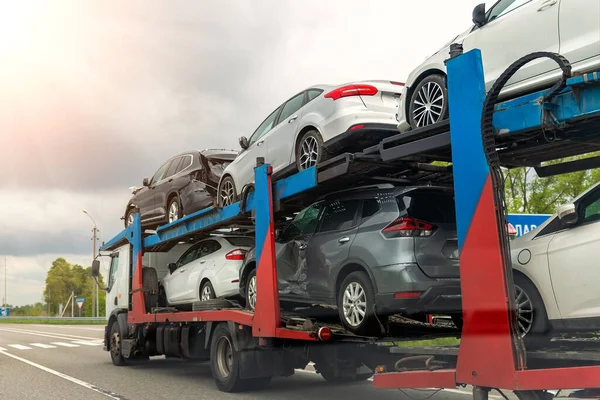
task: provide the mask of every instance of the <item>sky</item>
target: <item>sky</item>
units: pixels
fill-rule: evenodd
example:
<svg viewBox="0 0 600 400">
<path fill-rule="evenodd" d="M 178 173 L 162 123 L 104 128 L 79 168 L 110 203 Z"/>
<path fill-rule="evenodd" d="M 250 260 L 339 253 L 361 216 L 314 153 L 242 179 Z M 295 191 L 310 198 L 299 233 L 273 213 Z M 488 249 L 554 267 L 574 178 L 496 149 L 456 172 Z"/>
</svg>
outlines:
<svg viewBox="0 0 600 400">
<path fill-rule="evenodd" d="M 237 137 L 250 135 L 270 112 L 296 92 L 315 84 L 339 84 L 356 80 L 379 79 L 401 81 L 420 63 L 471 24 L 471 13 L 478 0 L 378 0 L 374 1 L 332 0 L 126 1 L 0 1 L 0 208 L 0 301 L 4 296 L 4 260 L 7 265 L 8 302 L 17 306 L 42 300 L 46 274 L 53 260 L 62 256 L 70 262 L 90 266 L 92 258 L 92 220 L 81 210 L 86 209 L 96 222 L 101 241 L 107 241 L 123 228 L 122 214 L 131 195 L 128 187 L 138 185 L 172 155 L 192 149 L 217 148 L 238 149 Z"/>
</svg>

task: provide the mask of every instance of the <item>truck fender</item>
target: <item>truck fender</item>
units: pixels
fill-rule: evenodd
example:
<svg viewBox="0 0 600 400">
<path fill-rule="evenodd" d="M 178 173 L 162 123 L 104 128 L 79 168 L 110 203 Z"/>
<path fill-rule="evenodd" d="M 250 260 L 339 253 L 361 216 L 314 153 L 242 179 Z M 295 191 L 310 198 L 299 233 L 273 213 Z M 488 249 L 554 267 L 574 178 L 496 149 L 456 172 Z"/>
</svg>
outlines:
<svg viewBox="0 0 600 400">
<path fill-rule="evenodd" d="M 227 321 L 228 328 L 232 339 L 233 345 L 235 351 L 240 351 L 241 348 L 245 348 L 244 343 L 245 345 L 244 337 L 245 331 L 240 329 L 236 329 L 236 323 L 232 321 Z M 212 337 L 213 332 L 216 326 L 212 321 L 206 323 L 205 349 L 209 349 Z"/>
</svg>

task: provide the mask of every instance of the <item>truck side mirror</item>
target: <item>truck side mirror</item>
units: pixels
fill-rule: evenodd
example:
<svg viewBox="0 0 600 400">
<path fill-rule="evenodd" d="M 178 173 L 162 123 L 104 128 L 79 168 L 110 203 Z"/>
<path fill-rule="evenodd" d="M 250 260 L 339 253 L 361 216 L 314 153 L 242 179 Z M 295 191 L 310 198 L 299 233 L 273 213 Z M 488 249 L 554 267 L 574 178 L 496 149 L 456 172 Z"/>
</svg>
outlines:
<svg viewBox="0 0 600 400">
<path fill-rule="evenodd" d="M 93 278 L 97 278 L 99 277 L 100 269 L 100 261 L 97 259 L 96 259 L 92 261 L 91 274 Z"/>
<path fill-rule="evenodd" d="M 473 10 L 472 15 L 472 20 L 474 24 L 478 27 L 479 27 L 483 26 L 486 22 L 486 16 L 485 3 L 481 3 L 476 6 Z"/>
<path fill-rule="evenodd" d="M 558 210 L 558 217 L 561 223 L 566 226 L 574 225 L 578 221 L 578 217 L 574 203 L 570 203 L 560 206 Z"/>
<path fill-rule="evenodd" d="M 168 267 L 170 274 L 171 274 L 177 269 L 177 265 L 174 263 L 169 263 L 167 267 Z"/>
<path fill-rule="evenodd" d="M 249 146 L 249 144 L 248 139 L 244 136 L 243 136 L 239 138 L 239 143 L 240 147 L 244 150 L 247 150 Z"/>
<path fill-rule="evenodd" d="M 149 186 L 149 182 L 148 178 L 144 178 L 143 181 L 143 186 L 145 187 Z"/>
</svg>

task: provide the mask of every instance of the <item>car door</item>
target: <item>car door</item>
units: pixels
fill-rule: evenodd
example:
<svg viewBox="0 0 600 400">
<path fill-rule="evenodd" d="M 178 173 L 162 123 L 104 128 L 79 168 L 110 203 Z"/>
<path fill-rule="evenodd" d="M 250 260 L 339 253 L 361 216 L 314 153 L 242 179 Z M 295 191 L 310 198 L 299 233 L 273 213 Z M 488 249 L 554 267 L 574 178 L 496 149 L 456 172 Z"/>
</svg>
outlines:
<svg viewBox="0 0 600 400">
<path fill-rule="evenodd" d="M 160 181 L 170 165 L 170 161 L 167 161 L 158 169 L 150 180 L 147 187 L 144 189 L 144 193 L 140 197 L 137 204 L 139 208 L 144 221 L 149 220 L 155 219 L 159 217 L 158 213 L 154 205 L 155 188 L 156 184 Z"/>
<path fill-rule="evenodd" d="M 325 208 L 316 232 L 310 239 L 307 250 L 308 280 L 309 293 L 313 299 L 334 299 L 335 283 L 335 278 L 349 256 L 350 248 L 356 236 L 358 227 L 358 213 L 362 201 L 358 199 L 343 199 L 328 202 Z"/>
<path fill-rule="evenodd" d="M 573 319 L 591 317 L 597 317 L 600 313 L 600 292 L 597 287 L 600 280 L 600 260 L 597 255 L 600 241 L 600 187 L 582 198 L 576 204 L 579 220 L 575 226 L 558 232 L 553 237 L 548 248 L 548 262 L 555 296 L 561 315 L 563 319 Z"/>
<path fill-rule="evenodd" d="M 192 271 L 192 268 L 188 268 L 192 262 L 196 259 L 196 255 L 202 243 L 201 242 L 191 247 L 179 258 L 175 264 L 176 268 L 163 278 L 163 284 L 168 302 L 171 304 L 178 304 L 186 301 L 186 296 L 189 296 L 188 291 L 189 291 L 188 286 L 189 277 Z"/>
<path fill-rule="evenodd" d="M 282 107 L 281 112 L 276 122 L 276 126 L 264 137 L 267 144 L 267 155 L 266 160 L 273 168 L 274 173 L 278 172 L 290 164 L 290 156 L 294 150 L 296 133 L 302 116 L 302 109 L 306 101 L 306 92 L 304 91 L 289 99 Z"/>
<path fill-rule="evenodd" d="M 221 248 L 220 244 L 216 240 L 211 239 L 200 242 L 199 245 L 198 250 L 195 255 L 195 259 L 190 263 L 188 268 L 189 272 L 185 291 L 184 300 L 189 301 L 199 301 L 200 299 L 199 293 L 201 280 L 205 277 L 207 271 L 211 271 L 215 269 L 215 260 L 210 256 Z"/>
<path fill-rule="evenodd" d="M 600 0 L 561 0 L 559 15 L 560 35 L 560 54 L 566 57 L 573 64 L 580 63 L 600 65 Z"/>
<path fill-rule="evenodd" d="M 242 186 L 250 182 L 254 182 L 254 169 L 256 166 L 256 160 L 258 157 L 262 157 L 266 159 L 267 153 L 267 145 L 265 142 L 265 136 L 273 128 L 278 116 L 281 107 L 279 107 L 269 115 L 261 124 L 252 135 L 249 140 L 249 145 L 247 149 L 242 151 L 235 159 L 232 163 L 236 166 L 237 173 L 237 177 L 235 177 L 238 192 L 242 191 Z"/>
<path fill-rule="evenodd" d="M 182 160 L 182 156 L 172 158 L 168 163 L 168 166 L 165 173 L 161 178 L 154 186 L 154 204 L 155 214 L 159 217 L 164 219 L 167 215 L 167 199 L 172 190 L 174 185 L 174 181 L 173 179 L 178 167 Z"/>
<path fill-rule="evenodd" d="M 308 296 L 307 287 L 307 250 L 310 237 L 314 234 L 322 211 L 324 207 L 324 202 L 318 202 L 300 211 L 283 231 L 277 241 L 276 251 L 278 286 L 280 293 L 287 297 L 298 297 L 305 298 Z"/>
<path fill-rule="evenodd" d="M 490 89 L 491 85 L 510 64 L 525 55 L 538 51 L 559 52 L 559 4 L 561 0 L 499 0 L 487 13 L 487 22 L 482 26 L 476 29 L 464 39 L 463 44 L 465 51 L 477 48 L 481 50 L 485 74 L 486 88 Z M 509 80 L 509 85 L 544 73 L 559 68 L 555 62 L 549 59 L 539 59 L 525 65 Z"/>
</svg>

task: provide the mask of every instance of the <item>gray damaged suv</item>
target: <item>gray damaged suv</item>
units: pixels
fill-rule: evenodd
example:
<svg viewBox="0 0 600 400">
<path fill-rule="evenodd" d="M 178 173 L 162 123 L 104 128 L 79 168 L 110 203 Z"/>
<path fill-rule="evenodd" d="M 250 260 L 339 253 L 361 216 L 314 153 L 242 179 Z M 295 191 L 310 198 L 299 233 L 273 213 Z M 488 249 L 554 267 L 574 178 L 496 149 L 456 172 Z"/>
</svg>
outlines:
<svg viewBox="0 0 600 400">
<path fill-rule="evenodd" d="M 276 253 L 279 296 L 283 304 L 321 304 L 337 306 L 340 318 L 345 327 L 356 334 L 372 334 L 379 325 L 374 320 L 393 314 L 402 314 L 409 317 L 426 313 L 450 313 L 458 323 L 461 313 L 461 304 L 454 199 L 452 190 L 442 187 L 395 187 L 391 183 L 345 190 L 328 195 L 298 213 L 276 238 Z M 253 248 L 247 255 L 240 271 L 240 293 L 249 309 L 253 309 L 256 301 L 256 270 L 255 252 Z"/>
</svg>

